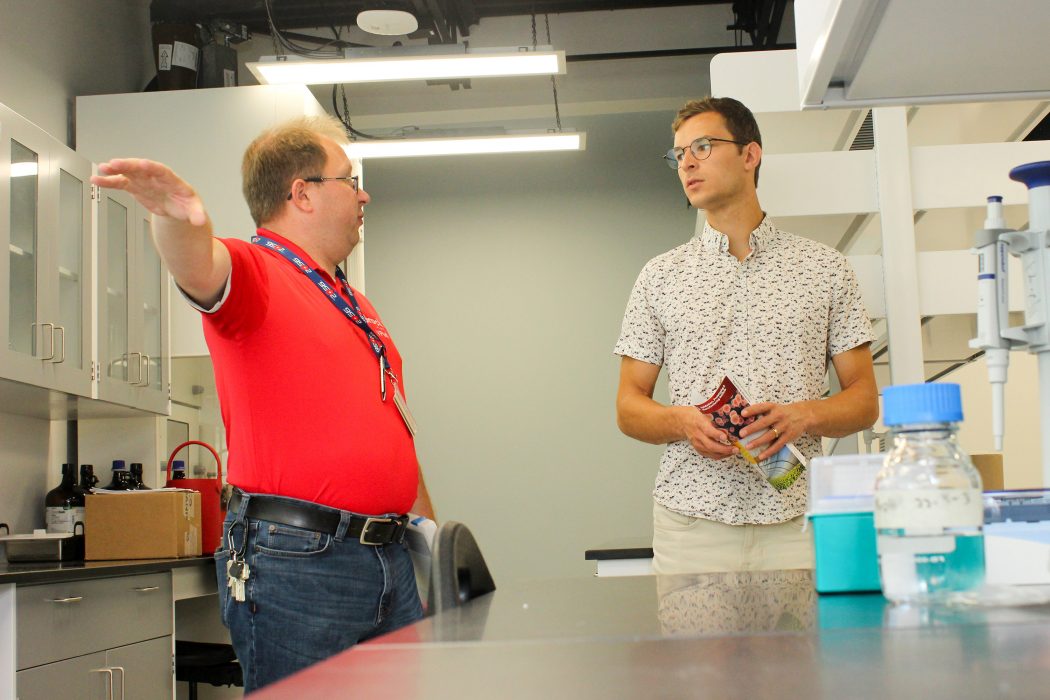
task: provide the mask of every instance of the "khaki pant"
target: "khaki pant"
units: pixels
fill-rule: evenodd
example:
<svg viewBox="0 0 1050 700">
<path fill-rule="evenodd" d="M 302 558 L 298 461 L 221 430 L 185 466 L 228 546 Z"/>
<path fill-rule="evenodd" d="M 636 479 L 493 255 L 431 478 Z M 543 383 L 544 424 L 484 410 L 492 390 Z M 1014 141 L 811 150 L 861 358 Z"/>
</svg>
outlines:
<svg viewBox="0 0 1050 700">
<path fill-rule="evenodd" d="M 813 569 L 812 535 L 809 531 L 803 532 L 804 515 L 783 523 L 767 525 L 729 525 L 715 521 L 681 515 L 654 502 L 654 550 L 653 569 L 656 574 L 671 574 L 792 569 Z"/>
</svg>

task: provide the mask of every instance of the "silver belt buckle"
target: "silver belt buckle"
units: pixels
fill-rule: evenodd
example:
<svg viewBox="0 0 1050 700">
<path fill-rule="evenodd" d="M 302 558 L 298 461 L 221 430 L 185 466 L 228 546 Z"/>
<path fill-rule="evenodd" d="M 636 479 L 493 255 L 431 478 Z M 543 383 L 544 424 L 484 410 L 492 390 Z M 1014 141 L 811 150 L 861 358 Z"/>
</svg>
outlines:
<svg viewBox="0 0 1050 700">
<path fill-rule="evenodd" d="M 373 524 L 391 523 L 394 519 L 387 517 L 367 517 L 363 526 L 359 538 L 360 544 L 371 546 L 378 546 L 382 544 L 381 542 L 376 542 L 366 541 L 370 527 Z"/>
</svg>

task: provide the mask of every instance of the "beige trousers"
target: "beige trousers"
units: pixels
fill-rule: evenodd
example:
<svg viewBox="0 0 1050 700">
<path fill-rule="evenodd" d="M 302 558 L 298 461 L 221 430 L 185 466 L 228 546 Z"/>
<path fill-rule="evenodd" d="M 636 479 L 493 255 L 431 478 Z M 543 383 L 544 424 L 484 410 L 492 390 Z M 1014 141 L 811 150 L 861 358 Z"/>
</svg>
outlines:
<svg viewBox="0 0 1050 700">
<path fill-rule="evenodd" d="M 782 523 L 767 525 L 729 525 L 715 521 L 681 515 L 654 502 L 654 550 L 653 569 L 656 574 L 672 574 L 793 569 L 813 569 L 812 535 L 808 530 L 803 533 L 804 515 Z"/>
</svg>

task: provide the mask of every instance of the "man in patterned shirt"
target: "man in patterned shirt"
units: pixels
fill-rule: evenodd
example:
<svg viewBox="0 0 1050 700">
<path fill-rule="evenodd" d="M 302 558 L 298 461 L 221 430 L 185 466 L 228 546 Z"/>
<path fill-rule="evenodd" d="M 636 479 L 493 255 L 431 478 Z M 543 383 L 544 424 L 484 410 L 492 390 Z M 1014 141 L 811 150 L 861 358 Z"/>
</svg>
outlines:
<svg viewBox="0 0 1050 700">
<path fill-rule="evenodd" d="M 778 230 L 759 205 L 757 186 L 762 154 L 761 137 L 752 112 L 733 98 L 709 98 L 688 102 L 673 121 L 674 145 L 666 157 L 677 171 L 689 204 L 707 214 L 704 229 L 685 244 L 651 260 L 645 265 L 631 293 L 615 353 L 622 356 L 617 403 L 617 424 L 626 435 L 652 444 L 666 444 L 654 490 L 654 568 L 657 573 L 812 568 L 812 543 L 802 530 L 808 487 L 806 472 L 783 490 L 775 489 L 695 406 L 712 395 L 727 374 L 741 382 L 755 403 L 743 412 L 758 419 L 742 431 L 742 438 L 766 430 L 749 445 L 761 462 L 791 443 L 808 458 L 821 454 L 820 438 L 845 436 L 873 425 L 878 415 L 877 391 L 869 346 L 873 337 L 853 270 L 840 252 L 822 244 Z M 651 398 L 661 367 L 667 367 L 671 405 L 665 406 Z M 829 357 L 843 390 L 821 400 Z"/>
</svg>

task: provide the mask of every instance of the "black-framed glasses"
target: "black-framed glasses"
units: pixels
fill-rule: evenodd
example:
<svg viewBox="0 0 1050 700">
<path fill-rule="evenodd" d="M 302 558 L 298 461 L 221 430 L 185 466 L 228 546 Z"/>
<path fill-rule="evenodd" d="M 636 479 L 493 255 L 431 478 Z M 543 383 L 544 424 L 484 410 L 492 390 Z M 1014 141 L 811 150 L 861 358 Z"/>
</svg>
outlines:
<svg viewBox="0 0 1050 700">
<path fill-rule="evenodd" d="M 699 137 L 689 144 L 689 150 L 697 160 L 705 160 L 710 156 L 713 145 L 717 142 L 733 143 L 739 145 L 747 145 L 747 142 L 713 137 Z M 685 149 L 680 147 L 670 148 L 663 158 L 671 169 L 679 169 L 684 158 L 685 153 Z"/>
<path fill-rule="evenodd" d="M 352 176 L 333 177 L 315 176 L 302 178 L 304 182 L 319 183 L 323 183 L 329 181 L 342 181 L 348 183 L 355 193 L 359 191 L 359 176 L 354 175 Z M 292 198 L 292 194 L 290 191 L 286 199 L 290 200 Z"/>
</svg>

